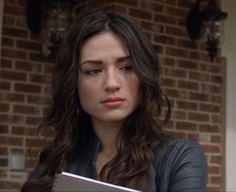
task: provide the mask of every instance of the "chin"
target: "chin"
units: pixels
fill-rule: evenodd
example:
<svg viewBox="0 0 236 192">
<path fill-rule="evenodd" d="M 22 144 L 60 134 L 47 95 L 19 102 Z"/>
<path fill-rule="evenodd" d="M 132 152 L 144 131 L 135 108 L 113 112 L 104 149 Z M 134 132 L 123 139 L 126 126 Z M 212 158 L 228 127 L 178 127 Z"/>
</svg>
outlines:
<svg viewBox="0 0 236 192">
<path fill-rule="evenodd" d="M 103 120 L 103 121 L 112 122 L 123 121 L 131 114 L 129 113 L 120 112 L 118 113 L 113 113 L 105 114 L 102 116 L 99 117 L 101 118 L 97 117 L 97 118 Z"/>
</svg>

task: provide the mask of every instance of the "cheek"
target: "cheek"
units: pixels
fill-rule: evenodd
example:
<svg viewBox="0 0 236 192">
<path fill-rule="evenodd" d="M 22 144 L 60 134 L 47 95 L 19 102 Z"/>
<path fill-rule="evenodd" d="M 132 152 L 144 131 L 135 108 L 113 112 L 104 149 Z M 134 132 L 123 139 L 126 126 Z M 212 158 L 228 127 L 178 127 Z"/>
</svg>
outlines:
<svg viewBox="0 0 236 192">
<path fill-rule="evenodd" d="M 87 106 L 89 103 L 90 101 L 91 103 L 91 97 L 95 94 L 92 92 L 94 92 L 93 88 L 90 83 L 89 87 L 86 83 L 82 82 L 78 82 L 77 89 L 78 89 L 78 93 L 80 100 L 80 102 L 83 108 Z"/>
<path fill-rule="evenodd" d="M 134 76 L 136 77 L 133 77 L 129 84 L 129 88 L 131 95 L 134 100 L 135 103 L 138 103 L 139 102 L 140 92 L 140 82 L 138 78 L 139 77 Z"/>
</svg>

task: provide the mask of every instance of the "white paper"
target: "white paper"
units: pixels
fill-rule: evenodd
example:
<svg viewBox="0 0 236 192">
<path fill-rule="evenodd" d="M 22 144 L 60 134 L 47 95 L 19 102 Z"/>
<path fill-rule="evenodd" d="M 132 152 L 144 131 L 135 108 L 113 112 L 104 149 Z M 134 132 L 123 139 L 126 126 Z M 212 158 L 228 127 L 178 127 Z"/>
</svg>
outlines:
<svg viewBox="0 0 236 192">
<path fill-rule="evenodd" d="M 54 183 L 53 192 L 139 192 L 139 191 L 132 189 L 111 184 L 92 179 L 73 174 L 65 172 L 61 172 L 63 173 L 56 175 L 56 177 Z"/>
</svg>

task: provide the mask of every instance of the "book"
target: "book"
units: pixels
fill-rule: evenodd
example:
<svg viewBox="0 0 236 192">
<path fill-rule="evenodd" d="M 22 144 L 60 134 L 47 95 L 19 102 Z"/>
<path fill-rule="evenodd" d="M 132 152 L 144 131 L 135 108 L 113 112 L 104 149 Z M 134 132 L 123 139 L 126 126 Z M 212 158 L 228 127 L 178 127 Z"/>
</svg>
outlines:
<svg viewBox="0 0 236 192">
<path fill-rule="evenodd" d="M 52 192 L 140 192 L 140 191 L 129 188 L 116 185 L 96 180 L 77 175 L 65 172 L 60 173 L 62 174 L 57 174 L 54 181 L 53 188 Z"/>
</svg>

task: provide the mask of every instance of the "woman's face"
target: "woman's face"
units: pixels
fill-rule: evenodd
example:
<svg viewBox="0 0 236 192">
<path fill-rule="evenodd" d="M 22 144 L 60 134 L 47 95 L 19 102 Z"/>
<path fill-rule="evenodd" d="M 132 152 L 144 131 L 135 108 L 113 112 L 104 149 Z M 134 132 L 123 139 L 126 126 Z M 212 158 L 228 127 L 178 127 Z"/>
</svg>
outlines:
<svg viewBox="0 0 236 192">
<path fill-rule="evenodd" d="M 139 80 L 132 67 L 132 63 L 127 49 L 119 38 L 113 32 L 105 32 L 94 36 L 87 40 L 82 47 L 80 55 L 78 87 L 80 101 L 83 108 L 91 117 L 93 121 L 119 122 L 122 121 L 135 110 L 138 104 L 139 96 Z"/>
</svg>

